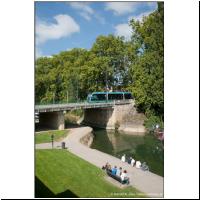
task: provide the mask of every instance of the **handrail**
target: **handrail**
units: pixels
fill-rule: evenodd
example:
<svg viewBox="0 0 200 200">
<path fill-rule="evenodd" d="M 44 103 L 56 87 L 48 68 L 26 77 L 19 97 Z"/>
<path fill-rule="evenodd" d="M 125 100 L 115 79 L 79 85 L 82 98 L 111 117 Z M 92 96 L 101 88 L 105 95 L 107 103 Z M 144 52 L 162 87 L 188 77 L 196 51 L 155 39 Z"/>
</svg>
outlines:
<svg viewBox="0 0 200 200">
<path fill-rule="evenodd" d="M 110 102 L 94 103 L 85 102 L 73 103 L 54 104 L 40 105 L 35 105 L 35 110 L 39 112 L 41 110 L 45 110 L 46 113 L 46 110 L 52 111 L 59 110 L 70 110 L 74 108 L 76 109 L 79 108 L 90 108 L 97 107 L 95 108 L 102 107 L 108 107 L 118 105 L 129 104 L 132 102 L 129 100 L 117 100 Z"/>
</svg>

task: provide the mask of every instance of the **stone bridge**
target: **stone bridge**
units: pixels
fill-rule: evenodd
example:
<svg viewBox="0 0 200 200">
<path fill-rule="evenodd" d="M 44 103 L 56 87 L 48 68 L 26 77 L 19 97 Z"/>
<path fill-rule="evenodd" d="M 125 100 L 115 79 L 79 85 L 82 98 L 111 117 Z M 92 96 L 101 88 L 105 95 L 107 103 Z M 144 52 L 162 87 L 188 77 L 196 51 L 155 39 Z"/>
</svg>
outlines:
<svg viewBox="0 0 200 200">
<path fill-rule="evenodd" d="M 61 130 L 65 129 L 65 123 L 64 116 L 65 112 L 78 109 L 83 109 L 84 111 L 84 118 L 82 123 L 93 127 L 99 127 L 109 129 L 113 129 L 118 128 L 120 124 L 122 124 L 123 121 L 126 115 L 127 116 L 132 110 L 132 115 L 133 115 L 137 116 L 137 112 L 135 108 L 134 107 L 134 101 L 132 100 L 124 100 L 122 101 L 118 101 L 98 103 L 90 103 L 86 102 L 82 103 L 55 104 L 43 105 L 36 105 L 35 108 L 35 112 L 39 119 L 39 124 L 46 127 Z"/>
</svg>

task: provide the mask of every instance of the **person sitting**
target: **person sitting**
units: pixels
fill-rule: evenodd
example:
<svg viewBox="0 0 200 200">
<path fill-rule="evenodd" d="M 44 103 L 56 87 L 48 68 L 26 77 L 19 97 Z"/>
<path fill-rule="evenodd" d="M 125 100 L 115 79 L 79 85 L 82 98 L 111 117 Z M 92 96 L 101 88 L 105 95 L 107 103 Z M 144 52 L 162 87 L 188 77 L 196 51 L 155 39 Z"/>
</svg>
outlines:
<svg viewBox="0 0 200 200">
<path fill-rule="evenodd" d="M 135 165 L 135 161 L 133 157 L 131 160 L 131 166 L 133 167 Z"/>
<path fill-rule="evenodd" d="M 112 171 L 111 166 L 109 163 L 106 169 L 107 170 L 111 172 Z"/>
<path fill-rule="evenodd" d="M 107 171 L 107 170 L 111 171 L 111 165 L 107 162 L 105 166 L 102 166 L 102 169 Z"/>
<path fill-rule="evenodd" d="M 132 157 L 129 157 L 128 162 L 128 164 L 131 164 Z"/>
<path fill-rule="evenodd" d="M 122 172 L 122 168 L 120 166 L 119 169 L 117 169 L 116 175 L 120 177 Z"/>
<path fill-rule="evenodd" d="M 105 167 L 103 164 L 102 169 L 102 170 L 106 170 L 106 168 L 108 163 L 106 163 Z"/>
<path fill-rule="evenodd" d="M 113 168 L 112 169 L 111 173 L 114 175 L 116 175 L 117 171 L 117 166 L 116 166 Z"/>
<path fill-rule="evenodd" d="M 127 174 L 127 172 L 128 171 L 124 170 L 121 175 L 120 178 L 121 176 L 121 181 L 123 182 L 127 182 L 125 183 L 129 184 L 129 178 Z"/>
<path fill-rule="evenodd" d="M 125 154 L 121 157 L 121 161 L 124 162 L 126 161 Z"/>
<path fill-rule="evenodd" d="M 136 168 L 141 168 L 141 162 L 140 161 L 136 161 Z"/>
</svg>

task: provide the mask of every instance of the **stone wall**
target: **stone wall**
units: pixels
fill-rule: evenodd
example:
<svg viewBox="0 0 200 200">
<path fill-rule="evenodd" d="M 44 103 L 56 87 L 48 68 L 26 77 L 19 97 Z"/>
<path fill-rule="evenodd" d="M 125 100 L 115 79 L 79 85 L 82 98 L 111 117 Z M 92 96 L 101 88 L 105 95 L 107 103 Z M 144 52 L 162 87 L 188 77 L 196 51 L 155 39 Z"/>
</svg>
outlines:
<svg viewBox="0 0 200 200">
<path fill-rule="evenodd" d="M 108 128 L 113 128 L 113 125 L 115 122 L 114 108 L 94 108 L 92 109 L 85 109 L 84 112 L 84 118 L 82 123 L 85 124 L 89 125 L 93 127 Z"/>
<path fill-rule="evenodd" d="M 94 136 L 92 132 L 89 133 L 81 138 L 80 141 L 81 143 L 89 147 L 91 146 L 94 138 Z"/>
<path fill-rule="evenodd" d="M 84 112 L 84 117 L 83 124 L 85 124 L 93 127 L 97 127 L 109 129 L 116 129 L 116 128 L 123 131 L 132 132 L 145 133 L 145 128 L 143 124 L 145 119 L 144 114 L 138 113 L 135 107 L 134 106 L 134 102 L 130 104 L 120 105 L 116 105 L 111 108 L 106 108 L 86 109 Z"/>
</svg>

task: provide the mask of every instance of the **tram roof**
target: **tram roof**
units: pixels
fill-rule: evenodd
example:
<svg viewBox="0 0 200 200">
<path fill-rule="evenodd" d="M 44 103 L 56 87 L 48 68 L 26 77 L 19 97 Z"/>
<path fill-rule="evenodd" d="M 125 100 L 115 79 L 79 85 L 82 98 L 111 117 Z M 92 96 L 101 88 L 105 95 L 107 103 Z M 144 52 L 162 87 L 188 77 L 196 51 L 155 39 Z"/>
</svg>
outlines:
<svg viewBox="0 0 200 200">
<path fill-rule="evenodd" d="M 131 92 L 115 91 L 113 92 L 108 92 L 104 91 L 106 92 L 92 92 L 92 94 L 108 94 L 106 93 L 111 94 L 130 94 Z"/>
</svg>

